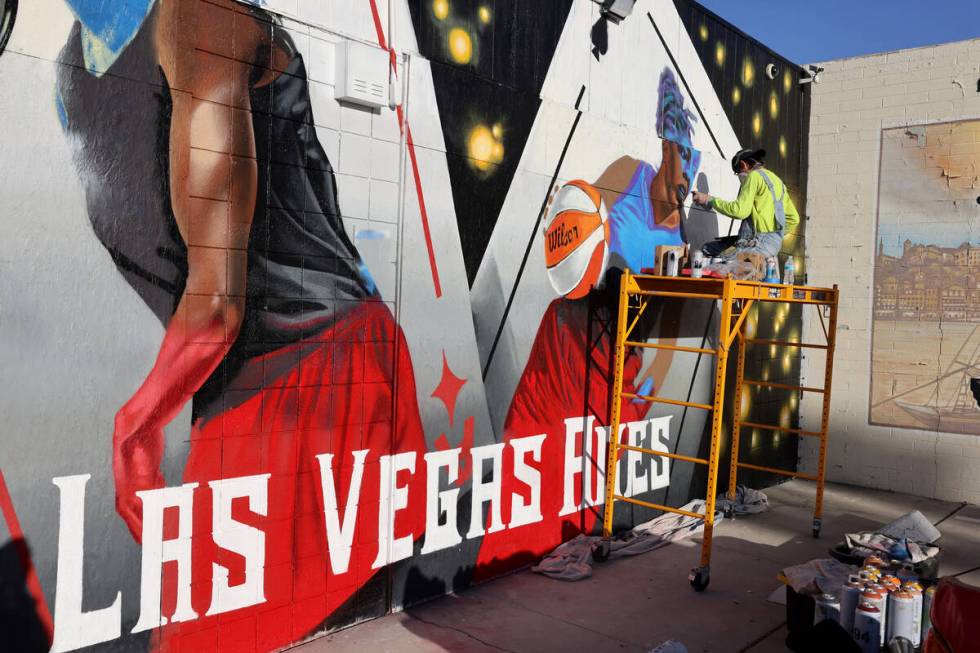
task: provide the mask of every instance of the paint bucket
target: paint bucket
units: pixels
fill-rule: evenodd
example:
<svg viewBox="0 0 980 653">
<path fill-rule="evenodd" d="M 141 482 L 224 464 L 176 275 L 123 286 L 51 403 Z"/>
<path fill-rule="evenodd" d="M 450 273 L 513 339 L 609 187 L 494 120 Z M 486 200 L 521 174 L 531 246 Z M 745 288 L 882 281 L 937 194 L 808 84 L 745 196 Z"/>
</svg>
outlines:
<svg viewBox="0 0 980 653">
<path fill-rule="evenodd" d="M 920 644 L 924 645 L 928 633 L 932 626 L 930 614 L 932 602 L 936 591 L 935 587 L 928 587 L 923 593 L 923 599 L 921 623 L 921 629 Z"/>
<path fill-rule="evenodd" d="M 896 637 L 903 637 L 915 643 L 915 639 L 918 635 L 918 619 L 915 618 L 916 602 L 910 592 L 901 590 L 893 593 L 888 597 L 889 604 L 886 637 L 885 641 L 889 642 Z"/>
<path fill-rule="evenodd" d="M 880 610 L 874 605 L 863 600 L 856 610 L 852 635 L 863 653 L 879 653 L 881 646 L 881 636 L 880 632 L 881 616 Z"/>
<path fill-rule="evenodd" d="M 814 625 L 828 619 L 839 623 L 840 618 L 841 604 L 837 597 L 829 593 L 825 593 L 815 598 Z"/>
<path fill-rule="evenodd" d="M 839 623 L 849 635 L 853 630 L 855 612 L 857 608 L 861 594 L 863 586 L 858 580 L 852 580 L 842 587 L 839 605 Z"/>
</svg>

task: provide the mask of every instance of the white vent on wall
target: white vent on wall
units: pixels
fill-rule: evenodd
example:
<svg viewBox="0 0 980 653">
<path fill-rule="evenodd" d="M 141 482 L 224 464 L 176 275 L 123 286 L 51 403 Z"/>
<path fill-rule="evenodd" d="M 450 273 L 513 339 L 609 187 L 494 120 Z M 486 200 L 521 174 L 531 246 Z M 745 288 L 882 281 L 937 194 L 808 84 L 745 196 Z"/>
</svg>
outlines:
<svg viewBox="0 0 980 653">
<path fill-rule="evenodd" d="M 387 50 L 355 41 L 345 40 L 337 45 L 336 58 L 335 98 L 339 100 L 375 108 L 388 106 L 388 91 L 390 56 Z"/>
</svg>

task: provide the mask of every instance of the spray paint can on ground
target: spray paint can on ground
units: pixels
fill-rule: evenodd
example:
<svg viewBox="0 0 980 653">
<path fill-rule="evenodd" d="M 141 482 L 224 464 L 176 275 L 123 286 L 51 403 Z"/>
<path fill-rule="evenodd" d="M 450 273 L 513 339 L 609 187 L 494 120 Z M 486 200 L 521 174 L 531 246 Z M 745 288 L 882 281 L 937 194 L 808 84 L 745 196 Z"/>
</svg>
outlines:
<svg viewBox="0 0 980 653">
<path fill-rule="evenodd" d="M 879 653 L 881 646 L 881 636 L 880 632 L 881 614 L 877 606 L 862 600 L 855 613 L 852 635 L 863 653 Z"/>
<path fill-rule="evenodd" d="M 854 617 L 860 598 L 863 586 L 858 580 L 852 580 L 842 587 L 839 604 L 839 623 L 847 633 L 852 633 L 854 624 Z"/>
<path fill-rule="evenodd" d="M 886 561 L 876 554 L 870 554 L 864 561 L 864 567 L 871 566 L 880 569 L 884 568 L 887 564 Z"/>
<path fill-rule="evenodd" d="M 921 629 L 920 644 L 924 646 L 927 635 L 932 626 L 930 613 L 933 600 L 935 593 L 935 587 L 928 587 L 923 593 L 923 599 L 921 623 Z"/>
<path fill-rule="evenodd" d="M 825 593 L 815 598 L 814 625 L 828 619 L 840 623 L 841 604 L 837 597 L 829 593 Z"/>
<path fill-rule="evenodd" d="M 900 590 L 891 594 L 888 599 L 889 603 L 887 625 L 885 642 L 889 642 L 896 637 L 903 637 L 911 641 L 915 646 L 915 641 L 918 637 L 919 624 L 915 616 L 916 602 L 910 592 Z"/>
<path fill-rule="evenodd" d="M 880 585 L 873 584 L 867 586 L 861 597 L 861 602 L 866 602 L 876 607 L 879 613 L 879 642 L 883 641 L 886 633 L 887 609 L 887 596 L 888 592 Z"/>
<path fill-rule="evenodd" d="M 917 582 L 912 582 L 904 584 L 903 590 L 911 595 L 914 604 L 913 613 L 913 636 L 909 638 L 915 647 L 918 647 L 921 643 L 922 614 L 923 604 L 923 594 L 921 585 Z"/>
<path fill-rule="evenodd" d="M 881 578 L 879 582 L 887 588 L 889 592 L 899 590 L 902 585 L 902 581 L 898 577 L 891 575 L 886 575 Z"/>
</svg>

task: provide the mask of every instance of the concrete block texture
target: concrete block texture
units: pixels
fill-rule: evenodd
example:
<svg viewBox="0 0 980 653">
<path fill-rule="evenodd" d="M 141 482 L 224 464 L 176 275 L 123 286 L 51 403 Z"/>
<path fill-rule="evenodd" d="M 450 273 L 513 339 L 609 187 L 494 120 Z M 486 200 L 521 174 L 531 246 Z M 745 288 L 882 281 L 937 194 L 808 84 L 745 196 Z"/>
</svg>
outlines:
<svg viewBox="0 0 980 653">
<path fill-rule="evenodd" d="M 958 501 L 979 501 L 980 414 L 964 386 L 969 376 L 953 360 L 973 361 L 980 346 L 980 332 L 973 333 L 980 314 L 974 315 L 974 282 L 971 253 L 977 246 L 976 199 L 980 194 L 980 97 L 976 90 L 980 39 L 823 63 L 822 83 L 813 87 L 808 182 L 807 272 L 810 284 L 838 284 L 841 291 L 827 466 L 828 479 Z M 804 385 L 820 384 L 826 371 L 822 355 L 806 355 L 801 363 Z M 801 399 L 800 412 L 804 428 L 820 428 L 821 398 L 808 396 Z M 801 468 L 815 470 L 818 450 L 814 441 L 800 445 Z M 818 341 L 824 336 L 819 319 L 804 314 L 804 339 Z"/>
</svg>

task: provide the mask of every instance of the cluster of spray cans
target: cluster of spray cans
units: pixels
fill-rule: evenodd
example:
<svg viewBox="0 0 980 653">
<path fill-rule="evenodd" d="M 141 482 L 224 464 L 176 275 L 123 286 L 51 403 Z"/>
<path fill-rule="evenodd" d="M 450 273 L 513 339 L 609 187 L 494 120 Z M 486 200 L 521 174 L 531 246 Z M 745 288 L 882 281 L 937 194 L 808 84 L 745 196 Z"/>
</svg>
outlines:
<svg viewBox="0 0 980 653">
<path fill-rule="evenodd" d="M 895 638 L 906 638 L 916 649 L 921 646 L 931 626 L 929 618 L 934 588 L 924 589 L 910 565 L 895 561 L 886 561 L 877 556 L 871 556 L 865 560 L 864 567 L 843 586 L 839 595 L 825 594 L 816 597 L 815 624 L 828 618 L 838 621 L 843 628 L 852 635 L 863 653 L 877 653 Z"/>
</svg>

